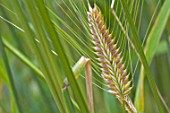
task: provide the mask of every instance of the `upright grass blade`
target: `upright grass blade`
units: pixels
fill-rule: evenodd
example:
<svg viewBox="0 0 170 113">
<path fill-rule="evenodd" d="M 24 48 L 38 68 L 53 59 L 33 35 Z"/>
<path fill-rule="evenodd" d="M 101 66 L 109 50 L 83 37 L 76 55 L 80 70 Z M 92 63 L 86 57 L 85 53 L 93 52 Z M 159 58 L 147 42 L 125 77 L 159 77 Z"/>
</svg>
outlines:
<svg viewBox="0 0 170 113">
<path fill-rule="evenodd" d="M 53 45 L 59 56 L 64 67 L 64 70 L 67 76 L 68 80 L 71 84 L 70 85 L 73 91 L 76 96 L 75 98 L 76 98 L 80 107 L 81 111 L 82 112 L 86 112 L 84 113 L 88 112 L 87 106 L 83 98 L 79 88 L 77 84 L 73 75 L 73 73 L 70 67 L 65 54 L 63 51 L 64 51 L 58 38 L 57 33 L 56 33 L 52 24 L 48 15 L 48 13 L 45 7 L 45 5 L 42 0 L 36 0 L 35 3 L 41 15 L 42 22 L 44 25 L 45 29 L 47 32 L 51 40 Z"/>
<path fill-rule="evenodd" d="M 23 12 L 20 6 L 20 2 L 19 4 L 18 0 L 12 0 L 11 2 L 13 5 L 15 9 L 16 13 L 16 14 L 19 18 L 19 20 L 21 23 L 24 30 L 25 30 L 24 35 L 25 36 L 27 37 L 25 39 L 27 43 L 33 45 L 30 47 L 32 47 L 31 49 L 35 55 L 42 70 L 43 70 L 43 74 L 46 75 L 50 75 L 49 74 L 46 70 L 46 65 L 44 64 L 45 62 L 43 60 L 41 54 L 40 56 L 39 48 L 38 48 L 34 38 L 33 32 L 31 30 L 28 24 L 28 22 L 25 17 Z M 48 83 L 48 85 L 52 93 L 56 103 L 58 105 L 57 107 L 59 108 L 60 112 L 65 112 L 65 110 L 58 94 L 57 92 L 56 94 L 56 89 L 53 83 L 51 82 L 49 81 L 51 81 L 49 77 L 47 76 L 46 79 L 46 80 Z"/>
<path fill-rule="evenodd" d="M 151 32 L 150 32 L 146 42 L 145 48 L 145 52 L 147 60 L 150 65 L 151 62 L 153 57 L 156 50 L 157 45 L 158 45 L 163 32 L 165 27 L 166 27 L 166 24 L 168 19 L 170 15 L 170 0 L 166 0 L 163 5 L 155 22 L 155 23 L 152 28 Z"/>
<path fill-rule="evenodd" d="M 5 49 L 3 44 L 1 34 L 0 36 L 0 51 L 2 55 L 3 61 L 4 59 L 4 63 L 6 70 L 9 82 L 9 86 L 11 89 L 11 93 L 13 94 L 15 101 L 15 103 L 17 107 L 19 113 L 23 113 L 20 105 L 19 100 L 18 93 L 16 89 L 16 85 L 15 85 L 11 70 L 9 64 L 8 59 L 6 54 Z"/>
<path fill-rule="evenodd" d="M 34 1 L 29 1 L 29 3 L 27 2 L 25 2 L 26 8 L 27 6 L 27 11 L 29 12 L 29 16 L 31 17 L 32 26 L 33 25 L 36 32 L 35 33 L 35 34 L 39 40 L 41 44 L 39 48 L 39 51 L 41 55 L 42 59 L 44 63 L 43 67 L 44 66 L 46 70 L 46 74 L 45 75 L 47 80 L 47 84 L 51 84 L 53 86 L 52 89 L 54 90 L 58 97 L 58 100 L 56 101 L 60 101 L 60 104 L 61 102 L 63 109 L 64 107 L 64 112 L 68 113 L 70 110 L 68 106 L 66 104 L 64 96 L 62 92 L 61 93 L 62 83 L 62 77 L 60 76 L 61 72 L 54 61 L 56 61 L 52 58 L 54 58 L 50 51 L 51 49 L 50 44 L 47 38 L 46 39 L 47 35 L 45 34 L 49 32 L 45 32 L 43 28 L 44 28 L 45 23 L 42 22 L 44 21 L 38 21 L 42 18 L 39 16 L 39 12 L 42 12 L 38 9 L 35 8 L 37 8 L 36 5 L 38 4 L 34 4 Z M 33 15 L 32 12 L 34 9 L 35 13 Z"/>
<path fill-rule="evenodd" d="M 149 66 L 155 53 L 160 40 L 161 36 L 166 25 L 167 20 L 168 20 L 170 12 L 170 0 L 166 0 L 163 5 L 155 22 L 155 23 L 152 28 L 151 32 L 150 32 L 146 42 L 145 49 L 146 58 L 149 64 Z M 144 82 L 145 73 L 141 71 L 146 71 L 142 69 L 144 68 L 141 68 L 140 76 L 139 78 L 136 94 L 135 101 L 135 105 L 137 108 L 139 112 L 144 112 Z"/>
<path fill-rule="evenodd" d="M 164 113 L 164 108 L 160 100 L 157 90 L 155 82 L 153 79 L 153 77 L 148 64 L 146 58 L 144 54 L 144 52 L 142 48 L 139 40 L 139 35 L 138 37 L 137 31 L 134 25 L 128 9 L 127 4 L 125 0 L 121 0 L 122 6 L 128 22 L 129 23 L 129 27 L 130 27 L 133 38 L 131 38 L 132 42 L 133 42 L 138 56 L 139 56 L 140 60 L 143 65 L 148 78 L 149 83 L 153 93 L 155 99 L 159 109 L 160 113 Z"/>
</svg>

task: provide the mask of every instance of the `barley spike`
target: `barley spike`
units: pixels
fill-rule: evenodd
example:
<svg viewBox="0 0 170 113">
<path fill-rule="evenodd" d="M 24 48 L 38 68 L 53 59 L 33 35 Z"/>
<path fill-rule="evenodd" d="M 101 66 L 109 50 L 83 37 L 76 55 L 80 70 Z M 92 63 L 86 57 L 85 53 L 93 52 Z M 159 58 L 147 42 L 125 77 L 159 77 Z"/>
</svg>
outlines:
<svg viewBox="0 0 170 113">
<path fill-rule="evenodd" d="M 130 113 L 137 113 L 136 109 L 135 108 L 128 95 L 129 95 L 133 87 L 131 85 L 132 80 L 128 80 L 130 79 L 129 76 L 130 75 L 127 71 L 123 62 L 123 56 L 117 44 L 113 38 L 112 40 L 112 34 L 109 34 L 109 31 L 106 26 L 103 19 L 101 11 L 99 9 L 95 3 L 94 8 L 91 8 L 89 5 L 89 12 L 87 12 L 90 31 L 91 33 L 92 41 L 94 45 L 95 52 L 94 53 L 98 56 L 97 60 L 101 63 L 99 63 L 101 68 L 101 75 L 105 81 L 109 89 L 108 92 L 116 96 L 122 105 L 124 104 L 125 109 Z"/>
</svg>

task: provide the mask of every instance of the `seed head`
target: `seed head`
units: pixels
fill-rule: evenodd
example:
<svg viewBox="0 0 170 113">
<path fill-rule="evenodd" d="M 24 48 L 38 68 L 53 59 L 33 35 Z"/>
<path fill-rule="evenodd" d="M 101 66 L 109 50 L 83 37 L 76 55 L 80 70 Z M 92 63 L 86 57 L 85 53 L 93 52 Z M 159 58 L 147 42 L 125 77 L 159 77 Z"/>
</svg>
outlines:
<svg viewBox="0 0 170 113">
<path fill-rule="evenodd" d="M 131 92 L 132 88 L 131 84 L 130 75 L 131 74 L 127 73 L 127 70 L 123 61 L 123 56 L 117 44 L 112 37 L 112 33 L 111 35 L 104 22 L 101 12 L 97 6 L 98 5 L 94 5 L 94 8 L 91 8 L 91 6 L 88 13 L 87 11 L 89 24 L 92 39 L 93 45 L 94 43 L 95 54 L 98 56 L 97 59 L 100 63 L 99 64 L 101 68 L 101 75 L 105 81 L 109 89 L 108 92 L 116 96 L 118 99 L 122 104 L 125 103 L 125 107 L 128 112 L 133 111 L 133 113 L 137 112 L 131 101 L 129 101 L 129 99 L 128 94 Z"/>
</svg>

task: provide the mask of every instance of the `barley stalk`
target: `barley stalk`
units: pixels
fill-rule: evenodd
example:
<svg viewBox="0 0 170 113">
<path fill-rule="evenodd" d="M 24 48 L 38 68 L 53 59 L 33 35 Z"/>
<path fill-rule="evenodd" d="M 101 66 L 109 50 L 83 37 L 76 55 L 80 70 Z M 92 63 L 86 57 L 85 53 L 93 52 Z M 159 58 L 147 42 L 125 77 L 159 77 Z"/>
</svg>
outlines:
<svg viewBox="0 0 170 113">
<path fill-rule="evenodd" d="M 107 29 L 102 16 L 101 12 L 97 6 L 98 5 L 94 5 L 94 8 L 92 9 L 89 4 L 89 12 L 87 12 L 90 29 L 92 38 L 92 41 L 94 45 L 95 53 L 98 57 L 99 58 L 97 58 L 101 67 L 101 75 L 105 81 L 109 89 L 108 92 L 116 96 L 116 97 L 129 113 L 135 113 L 137 112 L 135 108 L 128 95 L 131 92 L 132 88 L 131 84 L 132 80 L 129 80 L 130 76 L 130 74 L 128 74 L 124 64 L 122 55 L 118 46 L 112 38 L 112 34 L 109 34 L 109 30 Z"/>
</svg>

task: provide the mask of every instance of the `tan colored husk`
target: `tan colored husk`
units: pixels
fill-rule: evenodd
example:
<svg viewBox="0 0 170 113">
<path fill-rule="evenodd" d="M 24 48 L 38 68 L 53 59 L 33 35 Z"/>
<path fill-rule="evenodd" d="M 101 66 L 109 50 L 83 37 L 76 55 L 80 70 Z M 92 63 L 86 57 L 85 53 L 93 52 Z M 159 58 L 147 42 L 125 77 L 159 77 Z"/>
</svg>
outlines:
<svg viewBox="0 0 170 113">
<path fill-rule="evenodd" d="M 129 75 L 131 74 L 128 74 L 124 64 L 122 55 L 118 47 L 118 46 L 112 38 L 112 34 L 109 34 L 109 31 L 106 26 L 103 18 L 101 12 L 97 6 L 95 4 L 93 10 L 89 5 L 89 12 L 87 12 L 88 16 L 89 25 L 91 33 L 92 39 L 92 41 L 94 45 L 95 53 L 98 57 L 97 59 L 100 63 L 101 69 L 101 75 L 105 81 L 109 89 L 108 92 L 116 96 L 122 105 L 124 105 L 126 110 L 130 113 L 136 113 L 136 110 L 133 104 L 128 96 L 132 89 L 131 82 L 131 80 L 129 80 Z"/>
</svg>

